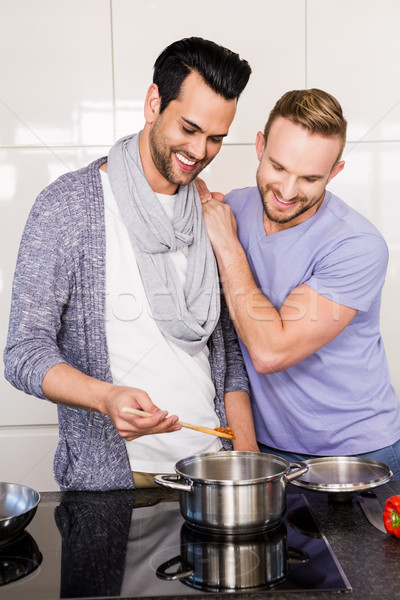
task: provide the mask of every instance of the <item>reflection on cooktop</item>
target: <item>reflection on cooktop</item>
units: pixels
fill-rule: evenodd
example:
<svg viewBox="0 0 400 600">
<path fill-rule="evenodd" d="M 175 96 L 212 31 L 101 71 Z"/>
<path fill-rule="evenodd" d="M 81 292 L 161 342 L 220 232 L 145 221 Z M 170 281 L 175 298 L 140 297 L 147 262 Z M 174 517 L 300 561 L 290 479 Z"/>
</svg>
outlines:
<svg viewBox="0 0 400 600">
<path fill-rule="evenodd" d="M 0 587 L 0 599 L 14 600 L 47 600 L 59 598 L 151 598 L 186 597 L 210 593 L 250 593 L 271 590 L 275 591 L 349 590 L 350 586 L 327 541 L 321 534 L 305 497 L 301 494 L 288 495 L 288 508 L 285 518 L 275 528 L 255 534 L 226 536 L 196 531 L 183 521 L 177 502 L 161 502 L 153 506 L 134 506 L 134 492 L 123 492 L 118 494 L 99 493 L 79 494 L 64 502 L 44 505 L 40 504 L 32 526 L 36 542 L 43 554 L 43 561 L 36 574 Z M 46 573 L 46 564 L 58 563 L 55 580 L 50 586 Z M 49 514 L 53 519 L 53 528 L 39 527 L 42 522 L 49 521 Z M 7 589 L 7 595 L 2 594 Z"/>
<path fill-rule="evenodd" d="M 10 540 L 0 545 L 0 586 L 4 586 L 11 583 L 19 580 L 27 576 L 37 569 L 42 561 L 42 556 L 34 539 L 29 533 L 24 532 L 16 538 Z"/>
</svg>

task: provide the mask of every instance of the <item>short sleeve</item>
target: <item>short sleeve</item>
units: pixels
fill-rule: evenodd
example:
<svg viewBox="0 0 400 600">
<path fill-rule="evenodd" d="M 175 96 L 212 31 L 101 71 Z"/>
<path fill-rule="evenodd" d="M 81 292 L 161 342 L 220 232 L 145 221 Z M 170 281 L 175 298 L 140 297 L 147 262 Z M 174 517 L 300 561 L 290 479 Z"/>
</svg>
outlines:
<svg viewBox="0 0 400 600">
<path fill-rule="evenodd" d="M 380 293 L 385 280 L 388 261 L 388 248 L 383 238 L 378 235 L 363 233 L 348 237 L 339 243 L 319 261 L 315 265 L 311 278 L 304 283 L 320 294 L 337 303 L 362 311 L 368 311 L 372 303 Z"/>
</svg>

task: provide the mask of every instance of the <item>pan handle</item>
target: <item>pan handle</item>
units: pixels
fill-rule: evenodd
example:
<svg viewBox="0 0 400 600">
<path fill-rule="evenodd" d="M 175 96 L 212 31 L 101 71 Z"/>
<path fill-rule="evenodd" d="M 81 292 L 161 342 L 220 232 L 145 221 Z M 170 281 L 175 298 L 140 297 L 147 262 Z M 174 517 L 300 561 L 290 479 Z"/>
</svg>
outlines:
<svg viewBox="0 0 400 600">
<path fill-rule="evenodd" d="M 159 475 L 155 475 L 154 478 L 155 483 L 168 488 L 181 491 L 188 492 L 193 492 L 193 482 L 190 481 L 186 484 L 180 482 L 180 477 L 174 474 L 168 475 L 161 474 Z"/>
<path fill-rule="evenodd" d="M 307 464 L 302 462 L 291 462 L 289 466 L 290 471 L 291 470 L 297 468 L 295 471 L 292 471 L 286 474 L 286 478 L 287 482 L 289 482 L 301 476 L 307 472 L 309 468 Z"/>
<path fill-rule="evenodd" d="M 156 575 L 160 578 L 166 580 L 177 580 L 187 578 L 193 575 L 193 568 L 180 557 L 182 556 L 177 556 L 171 559 L 170 559 L 159 566 L 156 571 Z M 174 572 L 167 573 L 167 570 L 176 565 L 179 565 L 178 569 Z"/>
</svg>

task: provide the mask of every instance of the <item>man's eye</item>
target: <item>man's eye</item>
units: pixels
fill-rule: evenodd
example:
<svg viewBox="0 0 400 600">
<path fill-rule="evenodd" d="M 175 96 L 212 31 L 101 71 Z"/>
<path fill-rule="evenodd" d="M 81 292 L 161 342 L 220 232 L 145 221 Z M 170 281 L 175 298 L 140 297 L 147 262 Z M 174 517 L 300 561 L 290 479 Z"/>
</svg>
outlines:
<svg viewBox="0 0 400 600">
<path fill-rule="evenodd" d="M 217 144 L 221 144 L 223 140 L 223 138 L 217 137 L 211 137 L 210 139 L 213 143 Z"/>
<path fill-rule="evenodd" d="M 277 165 L 273 164 L 272 163 L 272 168 L 273 166 L 274 170 L 279 171 L 283 171 L 283 168 Z"/>
<path fill-rule="evenodd" d="M 186 127 L 182 127 L 183 131 L 187 134 L 191 135 L 195 133 L 195 131 L 193 130 L 187 129 Z"/>
</svg>

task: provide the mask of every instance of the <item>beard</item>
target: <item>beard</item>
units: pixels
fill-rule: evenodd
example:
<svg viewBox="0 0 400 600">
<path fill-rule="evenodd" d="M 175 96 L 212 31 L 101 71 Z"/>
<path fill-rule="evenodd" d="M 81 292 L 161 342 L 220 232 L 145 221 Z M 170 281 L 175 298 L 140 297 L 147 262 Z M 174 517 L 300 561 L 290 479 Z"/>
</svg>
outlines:
<svg viewBox="0 0 400 600">
<path fill-rule="evenodd" d="M 274 210 L 268 206 L 268 195 L 275 194 L 279 199 L 280 195 L 276 189 L 271 184 L 262 185 L 257 174 L 257 183 L 260 195 L 262 200 L 264 212 L 268 219 L 272 222 L 279 224 L 284 224 L 289 223 L 297 218 L 310 209 L 318 204 L 322 198 L 321 196 L 311 199 L 304 196 L 298 195 L 294 198 L 291 201 L 296 203 L 294 207 L 281 212 L 276 209 Z"/>
<path fill-rule="evenodd" d="M 197 160 L 180 147 L 169 147 L 165 137 L 158 132 L 158 125 L 156 122 L 151 129 L 149 139 L 151 156 L 155 166 L 161 175 L 169 182 L 175 185 L 186 185 L 192 182 L 199 174 L 212 160 L 206 157 L 198 162 L 194 171 L 186 172 L 180 169 L 173 156 L 174 154 L 179 153 L 190 160 Z"/>
</svg>

